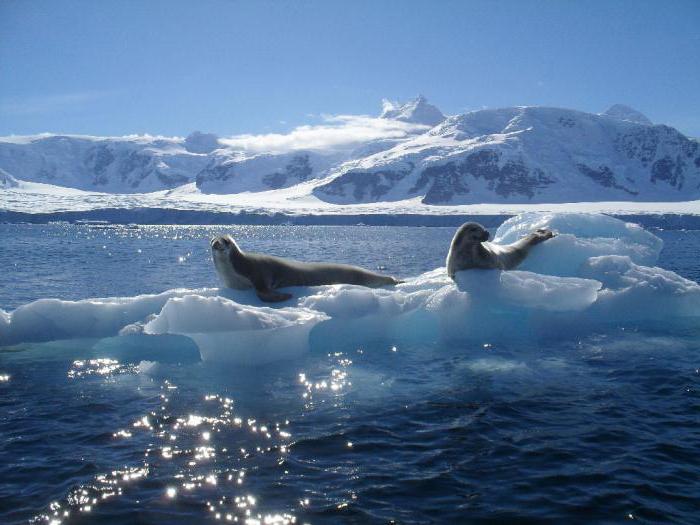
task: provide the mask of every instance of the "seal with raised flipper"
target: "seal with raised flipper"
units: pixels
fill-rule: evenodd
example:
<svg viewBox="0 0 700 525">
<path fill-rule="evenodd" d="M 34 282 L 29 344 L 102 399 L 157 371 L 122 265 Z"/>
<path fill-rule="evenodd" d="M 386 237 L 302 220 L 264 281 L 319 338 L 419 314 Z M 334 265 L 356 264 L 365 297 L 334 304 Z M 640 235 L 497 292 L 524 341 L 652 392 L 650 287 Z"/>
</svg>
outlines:
<svg viewBox="0 0 700 525">
<path fill-rule="evenodd" d="M 452 240 L 446 263 L 448 275 L 454 279 L 455 272 L 468 269 L 493 269 L 510 270 L 515 268 L 525 260 L 531 248 L 536 245 L 555 236 L 555 233 L 547 229 L 538 229 L 515 242 L 507 245 L 500 245 L 487 242 L 489 238 L 489 232 L 480 224 L 473 222 L 468 222 L 459 227 Z"/>
<path fill-rule="evenodd" d="M 292 294 L 275 291 L 280 288 L 296 286 L 314 286 L 336 284 L 351 284 L 374 288 L 389 285 L 395 285 L 401 282 L 393 277 L 378 274 L 356 266 L 332 263 L 309 263 L 257 253 L 243 252 L 230 235 L 214 237 L 211 241 L 212 257 L 218 274 L 225 286 L 241 290 L 253 288 L 260 299 L 266 302 L 277 302 L 290 299 Z"/>
</svg>

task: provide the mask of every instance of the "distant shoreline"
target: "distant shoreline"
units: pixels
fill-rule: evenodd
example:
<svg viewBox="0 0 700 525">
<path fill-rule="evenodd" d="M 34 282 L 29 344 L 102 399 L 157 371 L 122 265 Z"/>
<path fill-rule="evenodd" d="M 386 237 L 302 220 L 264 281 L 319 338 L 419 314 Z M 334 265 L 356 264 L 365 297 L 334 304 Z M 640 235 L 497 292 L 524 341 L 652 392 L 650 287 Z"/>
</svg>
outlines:
<svg viewBox="0 0 700 525">
<path fill-rule="evenodd" d="M 89 210 L 45 212 L 33 213 L 16 211 L 0 210 L 0 223 L 18 224 L 22 223 L 41 224 L 64 221 L 74 224 L 108 224 L 123 225 L 132 224 L 155 225 L 169 224 L 180 225 L 207 225 L 230 224 L 258 225 L 396 226 L 452 227 L 470 220 L 478 221 L 487 227 L 495 227 L 516 214 L 446 214 L 440 215 L 412 213 L 390 214 L 375 213 L 355 214 L 290 214 L 278 212 L 263 213 L 251 212 L 220 212 L 165 208 L 100 208 Z M 646 227 L 672 229 L 700 229 L 700 215 L 681 213 L 605 213 L 611 216 Z"/>
</svg>

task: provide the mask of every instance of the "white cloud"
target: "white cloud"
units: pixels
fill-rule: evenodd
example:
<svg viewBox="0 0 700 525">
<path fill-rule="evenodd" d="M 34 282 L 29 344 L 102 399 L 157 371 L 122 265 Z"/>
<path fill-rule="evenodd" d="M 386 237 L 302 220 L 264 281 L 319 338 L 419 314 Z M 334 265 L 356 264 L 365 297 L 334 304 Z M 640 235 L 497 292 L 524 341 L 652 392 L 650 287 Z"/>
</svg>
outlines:
<svg viewBox="0 0 700 525">
<path fill-rule="evenodd" d="M 397 138 L 403 138 L 413 133 L 425 131 L 430 127 L 397 121 L 367 116 L 345 115 L 323 115 L 324 124 L 314 125 L 302 125 L 287 133 L 275 133 L 255 135 L 250 134 L 240 135 L 220 139 L 220 142 L 233 148 L 253 152 L 270 152 L 279 153 L 301 149 L 307 149 L 321 151 L 339 151 L 354 147 L 361 143 L 371 140 Z"/>
<path fill-rule="evenodd" d="M 397 109 L 401 106 L 398 102 L 395 102 L 385 98 L 386 99 L 382 99 L 382 111 L 383 113 Z"/>
</svg>

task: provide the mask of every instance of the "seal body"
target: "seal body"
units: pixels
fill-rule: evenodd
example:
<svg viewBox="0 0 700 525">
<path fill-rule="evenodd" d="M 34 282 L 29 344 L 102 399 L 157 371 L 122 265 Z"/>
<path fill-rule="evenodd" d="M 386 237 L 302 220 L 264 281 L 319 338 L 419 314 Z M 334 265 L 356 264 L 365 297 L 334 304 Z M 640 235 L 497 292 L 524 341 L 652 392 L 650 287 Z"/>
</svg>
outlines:
<svg viewBox="0 0 700 525">
<path fill-rule="evenodd" d="M 556 235 L 550 230 L 539 229 L 510 245 L 500 245 L 487 242 L 489 238 L 489 233 L 482 225 L 472 222 L 462 224 L 455 234 L 452 240 L 446 263 L 448 275 L 454 279 L 455 272 L 463 270 L 476 268 L 481 269 L 495 269 L 508 270 L 516 268 L 527 256 L 532 247 Z"/>
<path fill-rule="evenodd" d="M 213 238 L 211 242 L 212 255 L 215 267 L 223 283 L 228 287 L 238 289 L 247 289 L 254 288 L 259 298 L 264 301 L 271 302 L 283 301 L 291 298 L 291 294 L 276 292 L 277 289 L 294 286 L 313 286 L 335 284 L 352 284 L 370 287 L 378 287 L 397 284 L 401 282 L 392 277 L 378 274 L 362 268 L 350 265 L 330 263 L 309 263 L 262 254 L 242 252 L 231 236 L 227 235 Z"/>
</svg>

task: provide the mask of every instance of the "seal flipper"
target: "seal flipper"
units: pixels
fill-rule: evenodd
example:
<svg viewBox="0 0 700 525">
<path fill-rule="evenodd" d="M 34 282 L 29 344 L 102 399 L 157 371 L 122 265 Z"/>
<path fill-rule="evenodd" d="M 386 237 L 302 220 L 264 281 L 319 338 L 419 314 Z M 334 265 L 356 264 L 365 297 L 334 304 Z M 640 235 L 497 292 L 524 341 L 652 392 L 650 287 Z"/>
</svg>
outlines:
<svg viewBox="0 0 700 525">
<path fill-rule="evenodd" d="M 276 292 L 276 291 L 268 289 L 256 289 L 256 294 L 262 301 L 267 302 L 280 302 L 285 301 L 292 298 L 292 294 Z"/>
<path fill-rule="evenodd" d="M 257 296 L 264 302 L 280 302 L 285 301 L 291 298 L 292 294 L 278 292 L 274 290 L 272 286 L 265 277 L 265 273 L 258 270 L 249 275 Z M 263 269 L 266 267 L 260 265 Z"/>
</svg>

